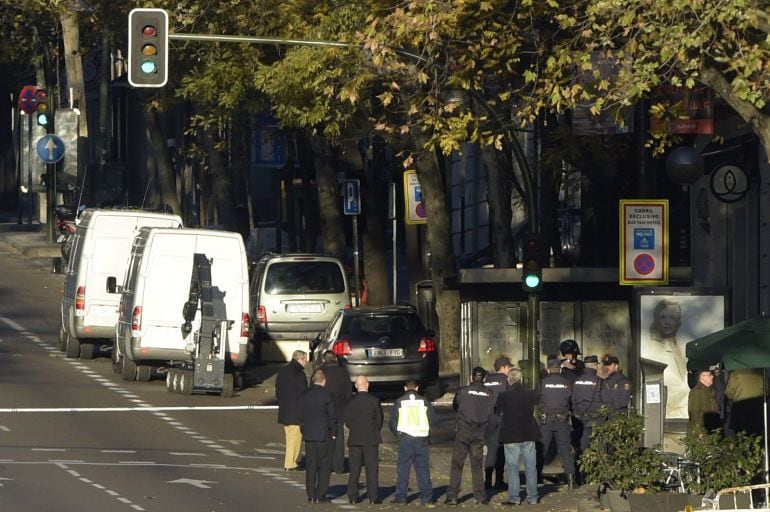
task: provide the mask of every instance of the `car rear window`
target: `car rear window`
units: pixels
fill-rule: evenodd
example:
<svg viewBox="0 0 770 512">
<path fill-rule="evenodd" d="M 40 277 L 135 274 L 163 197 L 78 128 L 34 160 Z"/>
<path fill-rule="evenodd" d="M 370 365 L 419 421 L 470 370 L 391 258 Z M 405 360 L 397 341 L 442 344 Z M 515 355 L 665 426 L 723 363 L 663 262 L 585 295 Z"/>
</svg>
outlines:
<svg viewBox="0 0 770 512">
<path fill-rule="evenodd" d="M 348 334 L 352 336 L 368 335 L 373 336 L 397 335 L 409 332 L 420 332 L 424 330 L 419 318 L 415 315 L 410 315 L 399 314 L 395 315 L 375 315 L 350 317 L 343 323 L 342 334 Z"/>
<path fill-rule="evenodd" d="M 265 292 L 271 295 L 286 294 L 314 294 L 343 293 L 345 289 L 345 282 L 340 266 L 333 262 L 322 261 L 295 262 L 281 262 L 272 264 L 268 268 L 265 280 Z"/>
</svg>

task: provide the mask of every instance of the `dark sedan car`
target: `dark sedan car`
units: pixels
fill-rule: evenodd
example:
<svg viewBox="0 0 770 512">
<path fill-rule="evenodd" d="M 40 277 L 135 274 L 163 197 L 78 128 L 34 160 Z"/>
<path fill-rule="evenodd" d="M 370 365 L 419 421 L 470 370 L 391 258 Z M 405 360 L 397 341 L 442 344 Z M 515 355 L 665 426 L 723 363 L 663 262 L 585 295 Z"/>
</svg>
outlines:
<svg viewBox="0 0 770 512">
<path fill-rule="evenodd" d="M 335 353 L 340 364 L 346 368 L 353 379 L 360 375 L 366 376 L 371 383 L 396 384 L 411 379 L 416 379 L 427 393 L 427 387 L 438 387 L 438 353 L 433 331 L 426 329 L 412 306 L 382 306 L 341 310 L 336 313 L 325 330 L 312 343 L 312 358 L 314 368 L 321 365 L 323 352 L 330 349 Z"/>
</svg>

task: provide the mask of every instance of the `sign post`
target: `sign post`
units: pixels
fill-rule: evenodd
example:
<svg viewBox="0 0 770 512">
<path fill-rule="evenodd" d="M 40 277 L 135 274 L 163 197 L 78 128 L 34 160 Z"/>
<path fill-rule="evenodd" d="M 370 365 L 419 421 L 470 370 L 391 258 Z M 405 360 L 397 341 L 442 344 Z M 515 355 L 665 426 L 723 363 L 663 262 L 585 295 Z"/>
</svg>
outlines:
<svg viewBox="0 0 770 512">
<path fill-rule="evenodd" d="M 621 200 L 619 209 L 620 241 L 620 285 L 668 285 L 669 267 L 669 206 L 667 200 Z"/>
<path fill-rule="evenodd" d="M 54 213 L 56 198 L 56 165 L 64 156 L 65 150 L 65 146 L 62 140 L 57 136 L 52 134 L 48 134 L 37 141 L 36 147 L 37 155 L 46 165 L 46 179 L 48 210 L 47 234 L 49 242 L 55 242 L 55 217 Z"/>
<path fill-rule="evenodd" d="M 360 291 L 359 252 L 358 227 L 358 216 L 361 212 L 360 183 L 357 179 L 343 180 L 343 208 L 344 214 L 352 216 L 353 245 L 354 251 L 354 258 L 355 306 L 356 307 L 360 306 Z"/>
</svg>

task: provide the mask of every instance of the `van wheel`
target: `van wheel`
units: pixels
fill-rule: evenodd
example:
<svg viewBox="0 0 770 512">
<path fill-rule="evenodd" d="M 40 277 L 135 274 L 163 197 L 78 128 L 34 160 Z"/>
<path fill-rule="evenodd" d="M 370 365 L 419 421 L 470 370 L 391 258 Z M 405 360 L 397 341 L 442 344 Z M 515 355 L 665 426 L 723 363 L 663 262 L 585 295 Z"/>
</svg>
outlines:
<svg viewBox="0 0 770 512">
<path fill-rule="evenodd" d="M 134 381 L 136 378 L 137 370 L 137 366 L 135 362 L 130 360 L 127 356 L 122 357 L 121 372 L 123 380 L 128 381 Z"/>
<path fill-rule="evenodd" d="M 67 336 L 66 332 L 63 327 L 63 325 L 60 325 L 59 331 L 58 342 L 58 347 L 61 352 L 66 351 Z"/>
<path fill-rule="evenodd" d="M 81 343 L 80 346 L 79 357 L 82 359 L 93 359 L 95 351 L 95 344 L 91 343 Z"/>
<path fill-rule="evenodd" d="M 172 390 L 175 394 L 180 392 L 180 384 L 182 372 L 181 370 L 175 370 L 173 375 L 172 382 Z"/>
<path fill-rule="evenodd" d="M 75 359 L 80 357 L 81 345 L 78 339 L 71 335 L 66 337 L 66 345 L 65 349 L 67 358 Z"/>
<path fill-rule="evenodd" d="M 222 397 L 226 398 L 230 398 L 233 396 L 234 376 L 230 373 L 226 373 L 223 377 L 223 388 L 221 394 Z"/>
<path fill-rule="evenodd" d="M 147 365 L 140 365 L 136 367 L 136 380 L 143 382 L 148 382 L 151 377 L 152 367 Z"/>
</svg>

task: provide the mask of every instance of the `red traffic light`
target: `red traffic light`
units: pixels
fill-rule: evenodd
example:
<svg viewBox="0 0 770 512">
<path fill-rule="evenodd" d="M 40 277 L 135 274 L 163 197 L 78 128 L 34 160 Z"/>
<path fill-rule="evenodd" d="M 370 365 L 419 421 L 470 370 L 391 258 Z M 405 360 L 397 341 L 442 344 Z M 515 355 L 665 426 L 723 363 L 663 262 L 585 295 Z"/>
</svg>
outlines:
<svg viewBox="0 0 770 512">
<path fill-rule="evenodd" d="M 142 35 L 145 37 L 156 37 L 158 33 L 156 27 L 152 25 L 146 25 L 142 30 Z"/>
</svg>

